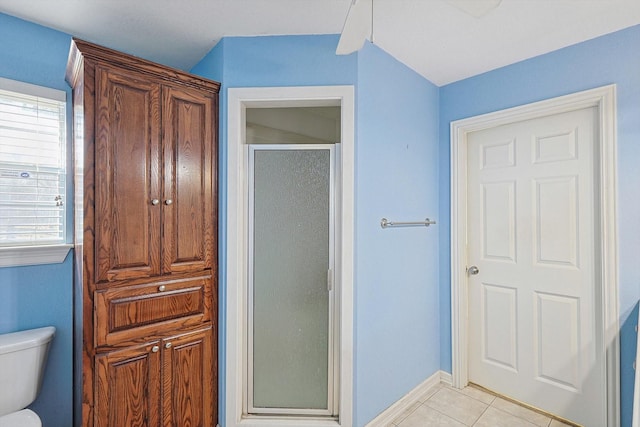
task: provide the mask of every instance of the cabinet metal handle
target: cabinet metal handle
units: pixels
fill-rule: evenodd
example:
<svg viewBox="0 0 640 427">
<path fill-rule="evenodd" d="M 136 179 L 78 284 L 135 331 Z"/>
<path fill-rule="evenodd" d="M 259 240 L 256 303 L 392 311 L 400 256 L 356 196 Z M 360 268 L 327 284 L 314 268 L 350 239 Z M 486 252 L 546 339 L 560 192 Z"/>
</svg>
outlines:
<svg viewBox="0 0 640 427">
<path fill-rule="evenodd" d="M 166 287 L 165 285 L 161 285 L 158 287 L 158 291 L 161 292 L 165 291 Z"/>
<path fill-rule="evenodd" d="M 158 199 L 152 199 L 151 202 L 151 204 L 155 206 L 159 204 L 160 202 L 160 200 Z"/>
<path fill-rule="evenodd" d="M 168 349 L 172 347 L 172 343 L 171 342 L 168 342 L 165 344 L 165 348 Z"/>
<path fill-rule="evenodd" d="M 166 199 L 165 201 L 165 205 L 171 205 L 173 203 L 172 199 Z"/>
<path fill-rule="evenodd" d="M 159 350 L 159 346 L 155 345 L 156 346 L 153 346 L 151 350 L 153 353 L 157 353 Z"/>
</svg>

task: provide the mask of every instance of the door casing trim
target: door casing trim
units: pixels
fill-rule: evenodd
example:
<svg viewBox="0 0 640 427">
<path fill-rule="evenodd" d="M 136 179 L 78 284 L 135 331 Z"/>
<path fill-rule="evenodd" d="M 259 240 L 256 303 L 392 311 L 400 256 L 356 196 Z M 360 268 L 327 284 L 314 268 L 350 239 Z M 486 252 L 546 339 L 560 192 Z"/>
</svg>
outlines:
<svg viewBox="0 0 640 427">
<path fill-rule="evenodd" d="M 450 126 L 451 174 L 450 180 L 451 208 L 451 308 L 452 376 L 454 388 L 462 388 L 468 384 L 468 293 L 466 241 L 467 207 L 466 201 L 467 185 L 467 154 L 469 133 L 498 126 L 596 106 L 599 131 L 596 154 L 596 170 L 594 176 L 598 178 L 600 215 L 595 224 L 600 230 L 600 271 L 596 273 L 601 285 L 595 304 L 600 307 L 598 327 L 603 339 L 601 351 L 604 356 L 606 382 L 606 409 L 607 427 L 618 427 L 620 418 L 619 329 L 619 299 L 617 243 L 618 236 L 616 207 L 617 193 L 616 85 L 609 85 L 590 90 L 451 122 Z"/>
<path fill-rule="evenodd" d="M 227 193 L 226 303 L 226 343 L 225 426 L 230 427 L 283 427 L 351 427 L 353 422 L 353 389 L 354 245 L 355 157 L 355 90 L 353 86 L 308 86 L 296 87 L 228 88 L 228 105 L 227 167 Z M 336 183 L 336 196 L 339 209 L 335 216 L 339 218 L 340 229 L 336 229 L 336 273 L 340 284 L 338 314 L 340 341 L 339 415 L 337 419 L 305 417 L 289 418 L 243 416 L 243 368 L 247 362 L 243 359 L 244 333 L 246 329 L 247 239 L 247 199 L 246 164 L 244 152 L 245 138 L 245 108 L 292 107 L 307 107 L 341 106 L 341 150 L 340 163 L 336 165 L 340 175 L 340 181 Z"/>
</svg>

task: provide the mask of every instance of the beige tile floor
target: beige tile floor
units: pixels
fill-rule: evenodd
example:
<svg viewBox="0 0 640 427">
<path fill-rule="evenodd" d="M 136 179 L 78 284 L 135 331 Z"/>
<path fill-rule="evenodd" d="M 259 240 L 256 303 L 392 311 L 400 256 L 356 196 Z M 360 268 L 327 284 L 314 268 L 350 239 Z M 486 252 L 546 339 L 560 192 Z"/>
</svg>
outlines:
<svg viewBox="0 0 640 427">
<path fill-rule="evenodd" d="M 444 385 L 439 385 L 426 392 L 417 402 L 402 413 L 386 427 L 559 427 L 568 425 L 551 418 L 493 395 L 474 387 L 467 387 L 461 390 Z"/>
</svg>

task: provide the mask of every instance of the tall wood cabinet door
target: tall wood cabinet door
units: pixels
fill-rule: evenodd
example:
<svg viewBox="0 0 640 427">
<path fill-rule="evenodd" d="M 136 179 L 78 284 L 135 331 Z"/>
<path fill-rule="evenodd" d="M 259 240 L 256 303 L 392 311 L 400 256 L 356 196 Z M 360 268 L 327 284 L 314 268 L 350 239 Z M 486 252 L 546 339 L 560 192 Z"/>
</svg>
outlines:
<svg viewBox="0 0 640 427">
<path fill-rule="evenodd" d="M 96 76 L 95 207 L 96 282 L 160 275 L 160 217 L 161 213 L 160 196 L 160 85 L 129 71 L 97 68 Z"/>
<path fill-rule="evenodd" d="M 163 273 L 170 273 L 203 270 L 213 265 L 215 219 L 213 217 L 213 122 L 213 97 L 187 89 L 172 87 L 163 87 L 163 141 L 164 163 L 163 238 Z"/>
<path fill-rule="evenodd" d="M 218 402 L 214 386 L 214 369 L 212 329 L 210 327 L 204 330 L 172 338 L 163 341 L 163 427 L 174 427 L 190 426 L 199 427 L 212 427 L 216 425 L 216 413 L 214 405 Z"/>
<path fill-rule="evenodd" d="M 145 345 L 96 356 L 95 377 L 95 408 L 94 427 L 157 427 L 161 426 L 160 405 L 161 380 L 160 376 L 161 364 L 160 353 L 160 344 L 156 342 Z"/>
</svg>

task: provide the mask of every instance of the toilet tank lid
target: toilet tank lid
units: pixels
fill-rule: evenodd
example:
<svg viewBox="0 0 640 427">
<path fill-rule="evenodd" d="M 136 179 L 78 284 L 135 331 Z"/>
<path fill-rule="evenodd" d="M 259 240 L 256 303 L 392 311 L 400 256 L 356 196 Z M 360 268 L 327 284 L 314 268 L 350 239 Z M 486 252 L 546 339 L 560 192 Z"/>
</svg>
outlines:
<svg viewBox="0 0 640 427">
<path fill-rule="evenodd" d="M 0 354 L 3 354 L 17 351 L 32 347 L 38 346 L 49 342 L 54 337 L 56 329 L 51 326 L 15 332 L 6 334 L 0 334 Z"/>
</svg>

